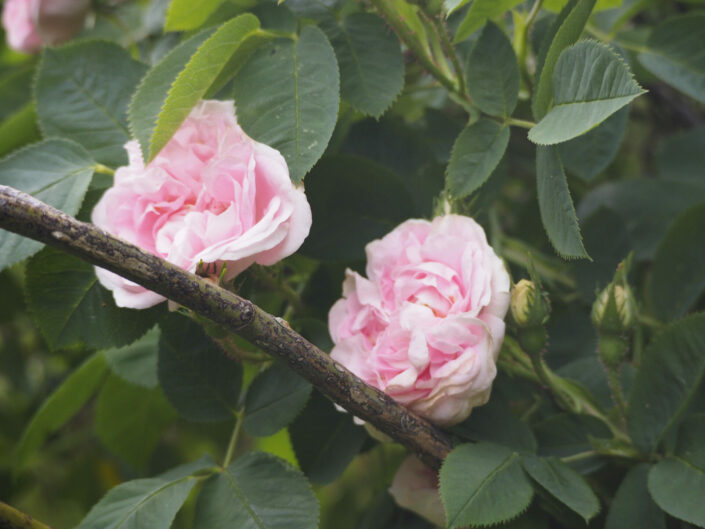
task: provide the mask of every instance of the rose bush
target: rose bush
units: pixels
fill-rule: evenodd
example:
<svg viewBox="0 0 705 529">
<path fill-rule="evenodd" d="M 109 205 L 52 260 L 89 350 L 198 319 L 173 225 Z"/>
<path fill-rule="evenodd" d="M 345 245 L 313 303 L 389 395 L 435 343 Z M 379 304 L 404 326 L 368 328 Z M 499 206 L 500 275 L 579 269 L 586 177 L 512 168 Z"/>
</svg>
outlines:
<svg viewBox="0 0 705 529">
<path fill-rule="evenodd" d="M 311 224 L 311 211 L 302 188 L 292 185 L 285 160 L 279 152 L 248 137 L 237 124 L 233 101 L 201 101 L 192 111 L 173 137 L 151 163 L 145 167 L 137 141 L 128 142 L 129 165 L 116 170 L 114 186 L 107 190 L 94 209 L 91 220 L 97 225 L 193 273 L 200 263 L 216 263 L 216 269 L 226 264 L 226 277 L 231 278 L 255 262 L 269 266 L 296 251 L 308 234 Z M 117 305 L 132 308 L 147 308 L 165 299 L 161 296 L 103 269 L 95 268 L 100 282 L 113 292 Z"/>
<path fill-rule="evenodd" d="M 3 6 L 2 21 L 9 46 L 18 51 L 29 53 L 37 52 L 43 45 L 55 45 L 64 42 L 80 31 L 83 26 L 85 18 L 90 6 L 90 0 L 6 0 Z"/>
<path fill-rule="evenodd" d="M 483 230 L 472 218 L 456 215 L 447 215 L 431 221 L 411 220 L 404 222 L 383 238 L 367 244 L 367 279 L 348 269 L 343 287 L 343 298 L 332 307 L 329 316 L 329 329 L 335 344 L 331 356 L 365 381 L 382 390 L 414 411 L 438 424 L 449 425 L 465 420 L 473 407 L 486 403 L 496 371 L 495 363 L 504 335 L 505 325 L 503 320 L 509 305 L 510 279 L 503 263 L 488 244 Z"/>
</svg>

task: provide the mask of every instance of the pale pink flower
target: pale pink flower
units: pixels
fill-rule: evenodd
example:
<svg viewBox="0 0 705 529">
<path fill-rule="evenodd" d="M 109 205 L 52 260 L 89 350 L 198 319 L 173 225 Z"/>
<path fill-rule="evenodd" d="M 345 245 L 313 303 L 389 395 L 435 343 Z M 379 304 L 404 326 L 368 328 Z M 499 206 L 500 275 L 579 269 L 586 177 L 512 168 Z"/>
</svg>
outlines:
<svg viewBox="0 0 705 529">
<path fill-rule="evenodd" d="M 452 425 L 465 419 L 473 407 L 486 403 L 496 371 L 495 363 L 504 335 L 504 319 L 510 299 L 510 280 L 503 263 L 488 244 L 483 230 L 472 218 L 456 215 L 447 215 L 431 221 L 409 219 L 382 239 L 371 242 L 366 246 L 368 279 L 348 270 L 343 287 L 343 298 L 332 307 L 329 316 L 329 329 L 335 344 L 331 356 L 369 384 L 378 388 L 415 412 L 440 425 Z"/>
<path fill-rule="evenodd" d="M 212 101 L 199 102 L 159 155 L 145 167 L 137 141 L 128 142 L 129 165 L 116 170 L 114 185 L 103 196 L 93 211 L 92 222 L 113 234 L 194 273 L 200 263 L 215 263 L 218 270 L 225 263 L 228 279 L 254 263 L 271 265 L 296 251 L 307 236 L 311 225 L 311 211 L 302 187 L 295 187 L 291 181 L 285 160 L 277 150 L 253 140 L 244 133 L 236 122 L 233 101 Z M 118 307 L 146 308 L 162 301 L 164 297 L 98 267 L 96 273 L 101 283 L 113 292 Z"/>
<path fill-rule="evenodd" d="M 402 463 L 396 473 L 389 491 L 398 505 L 419 515 L 439 527 L 445 527 L 445 515 L 438 488 L 438 478 L 435 472 L 426 466 L 414 456 L 408 456 Z"/>
</svg>

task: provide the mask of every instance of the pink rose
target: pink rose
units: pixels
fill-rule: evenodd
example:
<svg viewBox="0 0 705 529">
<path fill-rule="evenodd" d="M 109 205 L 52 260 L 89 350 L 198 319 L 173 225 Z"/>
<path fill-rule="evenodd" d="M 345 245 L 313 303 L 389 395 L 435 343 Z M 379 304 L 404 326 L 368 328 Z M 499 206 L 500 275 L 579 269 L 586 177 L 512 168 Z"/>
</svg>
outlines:
<svg viewBox="0 0 705 529">
<path fill-rule="evenodd" d="M 296 251 L 307 236 L 311 225 L 311 211 L 303 189 L 292 184 L 284 157 L 274 149 L 251 139 L 237 125 L 233 101 L 201 101 L 192 111 L 173 137 L 151 163 L 145 167 L 137 141 L 128 142 L 129 165 L 116 170 L 113 187 L 107 190 L 93 211 L 92 220 L 96 225 L 189 271 L 195 272 L 199 263 L 215 263 L 218 270 L 225 263 L 228 279 L 255 263 L 271 265 Z M 112 290 L 118 307 L 147 308 L 165 299 L 161 296 L 105 270 L 96 268 L 100 283 Z"/>
<path fill-rule="evenodd" d="M 438 476 L 414 456 L 408 456 L 402 463 L 396 473 L 389 491 L 399 506 L 415 513 L 437 526 L 446 527 L 445 515 L 438 488 Z"/>
<path fill-rule="evenodd" d="M 2 20 L 9 46 L 15 50 L 27 53 L 37 52 L 43 45 L 55 45 L 66 41 L 81 30 L 90 5 L 90 0 L 6 0 L 3 6 Z"/>
<path fill-rule="evenodd" d="M 383 238 L 367 244 L 367 279 L 348 269 L 343 287 L 343 298 L 332 307 L 329 316 L 329 329 L 335 345 L 330 356 L 369 384 L 375 386 L 415 412 L 440 425 L 453 425 L 465 419 L 473 407 L 487 402 L 496 370 L 495 362 L 504 336 L 504 319 L 510 300 L 510 280 L 503 263 L 488 244 L 483 230 L 472 218 L 456 215 L 448 215 L 432 220 L 407 220 Z"/>
</svg>

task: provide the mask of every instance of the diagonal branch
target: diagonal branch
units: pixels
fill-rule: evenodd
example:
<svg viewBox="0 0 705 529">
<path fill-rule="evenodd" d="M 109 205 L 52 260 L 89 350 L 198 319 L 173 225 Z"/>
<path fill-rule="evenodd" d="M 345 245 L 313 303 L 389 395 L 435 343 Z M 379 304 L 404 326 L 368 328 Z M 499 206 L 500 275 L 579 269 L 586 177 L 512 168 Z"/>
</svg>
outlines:
<svg viewBox="0 0 705 529">
<path fill-rule="evenodd" d="M 0 528 L 5 529 L 51 529 L 50 527 L 34 519 L 30 516 L 14 508 L 7 504 L 0 501 Z"/>
<path fill-rule="evenodd" d="M 450 436 L 398 404 L 386 394 L 366 384 L 315 346 L 287 326 L 283 320 L 267 313 L 252 303 L 129 243 L 117 238 L 90 224 L 79 221 L 18 190 L 0 184 L 0 228 L 43 242 L 125 277 L 186 307 L 248 340 L 282 361 L 335 402 L 407 447 L 428 465 L 437 470 L 452 447 Z"/>
</svg>

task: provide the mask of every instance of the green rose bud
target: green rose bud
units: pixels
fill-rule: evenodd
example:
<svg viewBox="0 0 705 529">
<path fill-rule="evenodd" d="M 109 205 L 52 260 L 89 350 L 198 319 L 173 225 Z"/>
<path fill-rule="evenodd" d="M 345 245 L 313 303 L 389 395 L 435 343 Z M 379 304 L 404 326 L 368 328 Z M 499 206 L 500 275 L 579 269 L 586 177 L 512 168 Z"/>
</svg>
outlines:
<svg viewBox="0 0 705 529">
<path fill-rule="evenodd" d="M 633 326 L 636 321 L 637 310 L 635 301 L 632 293 L 628 286 L 616 285 L 612 284 L 607 287 L 600 293 L 592 307 L 592 322 L 599 331 L 603 332 L 620 334 L 629 331 Z"/>
<path fill-rule="evenodd" d="M 512 288 L 510 307 L 513 319 L 518 326 L 522 328 L 534 327 L 543 325 L 548 319 L 550 312 L 550 303 L 548 297 L 536 287 L 535 283 L 526 279 L 522 279 Z"/>
</svg>

